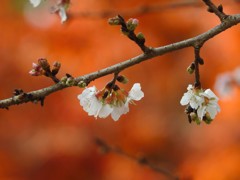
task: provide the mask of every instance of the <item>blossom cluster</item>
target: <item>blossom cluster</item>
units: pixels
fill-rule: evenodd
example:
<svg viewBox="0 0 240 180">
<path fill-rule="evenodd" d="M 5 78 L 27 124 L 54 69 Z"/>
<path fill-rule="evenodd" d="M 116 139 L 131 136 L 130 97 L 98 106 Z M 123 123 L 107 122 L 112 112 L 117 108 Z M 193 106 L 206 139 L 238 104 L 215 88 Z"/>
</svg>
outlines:
<svg viewBox="0 0 240 180">
<path fill-rule="evenodd" d="M 187 89 L 188 90 L 183 96 L 180 102 L 180 104 L 184 106 L 187 105 L 186 112 L 188 114 L 190 121 L 194 121 L 198 124 L 202 123 L 200 122 L 202 121 L 206 121 L 204 122 L 209 123 L 215 118 L 216 114 L 220 111 L 220 108 L 218 104 L 218 97 L 209 89 L 205 90 L 196 88 L 194 88 L 194 86 L 190 84 Z"/>
<path fill-rule="evenodd" d="M 99 91 L 97 89 L 95 86 L 87 88 L 81 93 L 83 94 L 78 95 L 78 99 L 80 100 L 80 104 L 83 108 L 88 114 L 90 116 L 94 116 L 95 118 L 99 117 L 100 118 L 105 118 L 111 114 L 112 119 L 116 121 L 120 118 L 120 116 L 129 112 L 129 105 L 130 103 L 134 103 L 134 100 L 137 101 L 141 100 L 144 96 L 144 94 L 141 89 L 141 87 L 139 83 L 135 83 L 132 88 L 128 93 L 124 89 L 120 89 L 116 84 L 112 88 L 112 84 L 110 83 L 103 89 Z"/>
<path fill-rule="evenodd" d="M 61 23 L 64 23 L 67 19 L 67 15 L 66 10 L 68 9 L 70 2 L 70 0 L 58 0 L 55 5 L 51 7 L 51 9 L 53 13 L 57 13 L 59 16 L 61 20 Z M 41 3 L 44 0 L 29 0 L 30 2 L 33 6 L 34 7 L 38 7 Z"/>
</svg>

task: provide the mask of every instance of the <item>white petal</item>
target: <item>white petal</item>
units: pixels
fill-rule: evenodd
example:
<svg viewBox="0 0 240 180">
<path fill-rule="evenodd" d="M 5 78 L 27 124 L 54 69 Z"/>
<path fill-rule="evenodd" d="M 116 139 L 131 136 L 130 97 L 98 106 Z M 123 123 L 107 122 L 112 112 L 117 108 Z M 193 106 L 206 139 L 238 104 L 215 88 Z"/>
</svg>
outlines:
<svg viewBox="0 0 240 180">
<path fill-rule="evenodd" d="M 102 106 L 103 106 L 101 102 L 96 99 L 98 98 L 95 99 L 93 98 L 87 112 L 88 112 L 89 117 L 90 116 L 93 115 L 96 119 L 98 115 L 100 110 L 101 110 Z"/>
<path fill-rule="evenodd" d="M 197 109 L 200 105 L 201 106 L 204 101 L 204 98 L 196 95 L 192 96 L 192 97 L 190 101 L 190 105 L 193 109 Z"/>
<path fill-rule="evenodd" d="M 93 87 L 87 88 L 82 92 L 83 93 L 77 96 L 79 97 L 77 97 L 80 101 L 80 105 L 84 107 L 88 105 L 90 102 L 91 100 L 92 102 L 92 98 L 94 98 L 96 92 L 96 88 L 94 85 Z"/>
<path fill-rule="evenodd" d="M 189 84 L 187 88 L 188 91 L 192 91 L 194 89 L 193 85 Z"/>
<path fill-rule="evenodd" d="M 96 88 L 94 85 L 93 87 L 87 88 L 81 93 L 83 94 L 78 95 L 78 99 L 80 100 L 80 105 L 83 107 L 84 111 L 88 112 L 89 117 L 90 116 L 94 115 L 93 116 L 97 117 L 102 107 L 102 103 L 99 101 L 98 100 L 95 95 L 96 93 Z"/>
<path fill-rule="evenodd" d="M 125 114 L 129 112 L 129 107 L 127 102 L 126 104 L 125 104 L 122 106 L 118 107 L 114 107 L 112 112 L 111 115 L 112 119 L 116 121 L 119 119 L 122 114 Z"/>
<path fill-rule="evenodd" d="M 59 7 L 59 9 L 58 13 L 61 19 L 61 23 L 64 23 L 67 19 L 66 11 L 64 7 Z"/>
<path fill-rule="evenodd" d="M 200 120 L 202 120 L 204 115 L 206 114 L 206 106 L 200 106 L 197 111 L 198 116 Z"/>
<path fill-rule="evenodd" d="M 210 99 L 213 98 L 216 100 L 218 100 L 218 97 L 209 89 L 208 89 L 204 91 L 205 92 L 200 94 L 202 94 Z"/>
<path fill-rule="evenodd" d="M 105 106 L 104 104 L 99 112 L 98 116 L 101 118 L 106 118 L 113 110 L 113 109 L 110 105 L 106 104 Z"/>
<path fill-rule="evenodd" d="M 183 105 L 187 105 L 189 102 L 191 97 L 191 93 L 187 92 L 185 93 L 184 94 L 182 98 L 181 97 L 180 104 Z"/>
<path fill-rule="evenodd" d="M 199 105 L 199 103 L 195 101 L 190 101 L 190 105 L 193 109 L 197 109 Z"/>
<path fill-rule="evenodd" d="M 40 6 L 39 5 L 41 2 L 41 0 L 30 0 L 30 2 L 33 6 L 34 7 Z"/>
<path fill-rule="evenodd" d="M 96 93 L 97 90 L 95 86 L 92 87 L 86 88 L 85 88 L 82 93 L 82 94 L 78 96 L 79 101 L 81 97 L 84 97 L 92 93 Z"/>
<path fill-rule="evenodd" d="M 209 114 L 212 120 L 213 119 L 214 119 L 216 115 L 218 110 L 216 106 L 209 106 L 211 105 L 207 106 L 207 109 L 206 110 Z"/>
<path fill-rule="evenodd" d="M 141 88 L 140 83 L 135 83 L 129 93 L 128 98 L 132 99 L 133 100 L 137 100 L 135 101 L 141 100 L 144 96 L 144 94 L 141 90 Z"/>
</svg>

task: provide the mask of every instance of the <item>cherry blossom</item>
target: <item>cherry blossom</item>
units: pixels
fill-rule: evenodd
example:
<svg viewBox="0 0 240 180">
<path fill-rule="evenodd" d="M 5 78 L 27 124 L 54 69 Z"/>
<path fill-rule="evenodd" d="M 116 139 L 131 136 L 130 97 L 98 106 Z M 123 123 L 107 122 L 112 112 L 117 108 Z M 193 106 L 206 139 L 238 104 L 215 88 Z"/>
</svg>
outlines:
<svg viewBox="0 0 240 180">
<path fill-rule="evenodd" d="M 29 71 L 29 74 L 33 76 L 38 76 L 43 75 L 44 70 L 42 69 L 41 65 L 40 65 L 36 63 L 32 63 L 32 65 L 33 69 Z"/>
<path fill-rule="evenodd" d="M 181 105 L 185 105 L 190 104 L 190 105 L 193 109 L 197 109 L 202 102 L 203 104 L 203 100 L 204 101 L 202 97 L 199 96 L 199 92 L 198 92 L 199 90 L 194 88 L 193 85 L 189 84 L 187 90 L 189 90 L 185 93 L 180 102 Z"/>
<path fill-rule="evenodd" d="M 78 95 L 78 99 L 80 100 L 80 104 L 83 108 L 88 114 L 90 116 L 94 116 L 95 118 L 99 117 L 100 118 L 105 118 L 111 114 L 112 119 L 116 121 L 120 118 L 120 116 L 129 112 L 129 104 L 140 100 L 144 97 L 144 93 L 141 91 L 141 87 L 139 83 L 135 83 L 132 88 L 128 93 L 124 90 L 117 87 L 117 88 L 110 89 L 107 87 L 100 91 L 97 90 L 95 86 L 87 88 L 81 93 L 83 94 Z"/>
<path fill-rule="evenodd" d="M 192 120 L 197 122 L 198 124 L 203 120 L 207 123 L 211 122 L 215 117 L 220 110 L 220 108 L 218 104 L 218 97 L 209 89 L 205 90 L 196 88 L 193 87 L 193 85 L 189 85 L 187 89 L 188 91 L 185 93 L 184 94 L 180 102 L 181 105 L 188 105 L 186 111 L 186 112 Z"/>
<path fill-rule="evenodd" d="M 84 111 L 88 112 L 89 117 L 90 116 L 94 116 L 96 118 L 98 117 L 103 118 L 107 117 L 112 111 L 112 109 L 109 105 L 105 105 L 100 101 L 98 100 L 96 96 L 97 90 L 95 86 L 92 87 L 88 88 L 86 88 L 78 97 L 78 98 L 80 101 L 80 105 L 83 107 Z"/>
<path fill-rule="evenodd" d="M 127 98 L 126 99 L 125 104 L 123 101 L 123 104 L 117 105 L 115 105 L 111 114 L 111 116 L 115 121 L 119 119 L 119 117 L 123 114 L 125 114 L 129 112 L 129 103 L 134 103 L 134 101 L 138 101 L 142 99 L 144 97 L 144 93 L 141 91 L 141 87 L 139 83 L 135 83 L 132 88 L 128 94 Z"/>
<path fill-rule="evenodd" d="M 219 99 L 209 88 L 202 93 L 199 94 L 204 98 L 204 101 L 200 106 L 197 111 L 198 116 L 202 121 L 205 114 L 209 119 L 208 114 L 212 120 L 213 119 L 214 119 L 217 113 L 220 112 L 220 108 L 218 104 L 218 101 Z"/>
</svg>

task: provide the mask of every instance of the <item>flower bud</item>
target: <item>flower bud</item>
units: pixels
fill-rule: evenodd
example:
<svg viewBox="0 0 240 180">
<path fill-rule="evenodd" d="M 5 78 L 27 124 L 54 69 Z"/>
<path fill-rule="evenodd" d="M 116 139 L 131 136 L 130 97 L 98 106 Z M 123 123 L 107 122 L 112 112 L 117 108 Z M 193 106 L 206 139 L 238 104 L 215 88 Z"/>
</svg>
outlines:
<svg viewBox="0 0 240 180">
<path fill-rule="evenodd" d="M 119 86 L 115 85 L 114 84 L 113 90 L 116 91 L 120 90 Z"/>
<path fill-rule="evenodd" d="M 110 18 L 108 20 L 108 24 L 111 25 L 121 25 L 121 18 L 120 20 L 119 16 L 114 16 L 116 17 Z"/>
<path fill-rule="evenodd" d="M 124 84 L 128 83 L 129 80 L 124 76 L 123 75 L 120 75 L 117 77 L 117 81 L 123 83 Z"/>
<path fill-rule="evenodd" d="M 187 72 L 190 74 L 192 74 L 195 70 L 195 64 L 194 63 L 190 63 L 192 64 L 187 68 Z"/>
<path fill-rule="evenodd" d="M 217 7 L 220 12 L 223 13 L 223 7 L 221 3 L 218 7 Z"/>
<path fill-rule="evenodd" d="M 50 66 L 47 60 L 48 59 L 41 58 L 39 60 L 38 58 L 38 63 L 42 68 L 44 70 L 47 72 L 50 72 Z"/>
<path fill-rule="evenodd" d="M 197 59 L 199 64 L 202 65 L 204 64 L 204 60 L 200 57 Z"/>
<path fill-rule="evenodd" d="M 45 73 L 41 66 L 39 64 L 33 63 L 32 65 L 33 69 L 29 71 L 29 74 L 33 76 L 39 76 L 44 74 Z"/>
<path fill-rule="evenodd" d="M 78 84 L 79 87 L 81 88 L 85 88 L 87 86 L 86 82 L 82 81 L 81 80 Z"/>
<path fill-rule="evenodd" d="M 111 81 L 107 83 L 105 87 L 107 90 L 113 89 L 112 88 L 113 84 L 114 86 L 113 81 Z"/>
<path fill-rule="evenodd" d="M 191 120 L 195 122 L 197 122 L 195 123 L 199 125 L 201 122 L 201 121 L 198 116 L 195 112 L 191 112 L 189 115 Z"/>
<path fill-rule="evenodd" d="M 210 124 L 212 121 L 213 120 L 210 116 L 208 112 L 207 112 L 203 118 L 203 120 L 206 124 Z"/>
<path fill-rule="evenodd" d="M 73 86 L 75 83 L 75 79 L 73 77 L 69 77 L 68 79 L 67 77 L 66 84 L 68 86 Z"/>
<path fill-rule="evenodd" d="M 145 37 L 143 33 L 141 32 L 140 31 L 137 35 L 137 38 L 141 40 L 144 39 L 145 41 Z"/>
<path fill-rule="evenodd" d="M 65 76 L 61 78 L 60 83 L 62 84 L 66 84 L 66 82 L 68 78 L 69 77 Z"/>
<path fill-rule="evenodd" d="M 56 61 L 56 62 L 53 63 L 52 74 L 53 75 L 55 76 L 59 71 L 61 66 L 61 63 Z"/>
<path fill-rule="evenodd" d="M 13 93 L 14 96 L 16 96 L 24 93 L 25 92 L 21 89 L 15 89 Z"/>
<path fill-rule="evenodd" d="M 130 31 L 134 31 L 138 25 L 139 23 L 138 19 L 135 19 L 131 18 L 127 21 L 126 26 L 127 24 L 127 29 Z"/>
<path fill-rule="evenodd" d="M 192 121 L 196 121 L 194 120 L 198 119 L 198 117 L 196 113 L 194 112 L 192 112 L 188 115 L 190 115 Z"/>
</svg>

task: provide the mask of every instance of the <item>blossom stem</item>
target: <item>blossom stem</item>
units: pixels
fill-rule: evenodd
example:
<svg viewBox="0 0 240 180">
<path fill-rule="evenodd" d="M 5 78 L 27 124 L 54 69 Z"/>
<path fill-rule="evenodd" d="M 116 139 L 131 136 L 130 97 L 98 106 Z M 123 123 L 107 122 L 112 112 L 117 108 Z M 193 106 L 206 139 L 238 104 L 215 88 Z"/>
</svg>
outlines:
<svg viewBox="0 0 240 180">
<path fill-rule="evenodd" d="M 196 47 L 194 47 L 195 61 L 194 59 L 195 69 L 195 85 L 194 83 L 195 88 L 199 88 L 200 90 L 201 86 L 200 78 L 199 63 L 203 64 L 200 62 L 204 62 L 203 61 L 200 56 L 200 48 Z"/>
<path fill-rule="evenodd" d="M 118 71 L 114 73 L 114 77 L 113 80 L 108 83 L 107 86 L 109 86 L 109 91 L 110 91 L 114 88 L 119 72 L 120 71 Z"/>
</svg>

